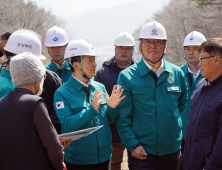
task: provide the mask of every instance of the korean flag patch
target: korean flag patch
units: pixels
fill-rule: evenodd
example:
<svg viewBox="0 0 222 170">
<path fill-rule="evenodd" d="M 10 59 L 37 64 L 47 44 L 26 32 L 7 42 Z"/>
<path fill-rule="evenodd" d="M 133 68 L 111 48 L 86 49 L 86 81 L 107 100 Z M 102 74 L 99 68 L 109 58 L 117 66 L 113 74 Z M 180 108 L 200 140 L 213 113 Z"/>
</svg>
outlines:
<svg viewBox="0 0 222 170">
<path fill-rule="evenodd" d="M 64 104 L 63 101 L 59 101 L 61 102 L 57 102 L 56 105 L 57 110 L 64 108 Z"/>
</svg>

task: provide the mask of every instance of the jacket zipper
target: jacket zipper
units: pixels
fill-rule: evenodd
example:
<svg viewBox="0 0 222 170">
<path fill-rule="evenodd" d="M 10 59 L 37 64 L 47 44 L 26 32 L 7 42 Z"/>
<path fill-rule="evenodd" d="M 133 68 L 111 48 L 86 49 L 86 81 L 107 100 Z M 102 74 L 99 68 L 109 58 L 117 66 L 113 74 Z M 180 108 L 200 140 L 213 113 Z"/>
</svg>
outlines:
<svg viewBox="0 0 222 170">
<path fill-rule="evenodd" d="M 206 163 L 208 160 L 207 154 L 208 146 L 208 141 L 207 141 L 205 154 L 206 159 Z"/>
</svg>

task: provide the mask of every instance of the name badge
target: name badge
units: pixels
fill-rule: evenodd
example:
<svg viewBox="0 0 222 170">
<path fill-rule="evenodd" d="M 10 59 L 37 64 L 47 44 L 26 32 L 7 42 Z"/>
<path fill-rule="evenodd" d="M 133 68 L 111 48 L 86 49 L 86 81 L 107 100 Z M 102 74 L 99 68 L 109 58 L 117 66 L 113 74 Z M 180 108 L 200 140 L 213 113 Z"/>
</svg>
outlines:
<svg viewBox="0 0 222 170">
<path fill-rule="evenodd" d="M 179 87 L 171 87 L 172 92 L 173 91 L 175 91 L 179 90 Z"/>
</svg>

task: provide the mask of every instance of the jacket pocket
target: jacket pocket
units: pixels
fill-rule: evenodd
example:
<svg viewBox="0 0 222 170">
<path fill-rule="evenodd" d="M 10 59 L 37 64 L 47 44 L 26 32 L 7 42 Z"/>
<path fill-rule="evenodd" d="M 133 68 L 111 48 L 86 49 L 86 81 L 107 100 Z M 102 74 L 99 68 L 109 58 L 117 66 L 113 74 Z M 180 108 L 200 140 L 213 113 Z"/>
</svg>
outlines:
<svg viewBox="0 0 222 170">
<path fill-rule="evenodd" d="M 208 138 L 206 142 L 205 153 L 206 162 L 207 162 L 212 152 L 212 146 L 213 138 L 211 137 L 209 138 Z"/>
<path fill-rule="evenodd" d="M 216 103 L 211 102 L 207 102 L 209 103 L 206 103 L 199 108 L 201 113 L 199 116 L 200 117 L 202 122 L 208 126 L 204 126 L 206 133 L 210 133 L 209 134 L 213 133 L 215 128 L 217 128 L 217 123 L 220 118 L 220 111 L 217 111 L 221 109 L 218 109 L 218 106 L 219 102 L 214 102 Z"/>
<path fill-rule="evenodd" d="M 151 87 L 147 87 L 148 86 L 144 87 L 133 87 L 132 90 L 132 95 L 133 109 L 137 110 L 146 114 L 153 112 L 152 110 L 156 109 L 155 108 L 155 98 Z"/>
<path fill-rule="evenodd" d="M 138 95 L 146 94 L 151 92 L 151 87 L 135 87 L 133 88 L 132 89 L 132 93 L 135 94 L 140 94 Z"/>
<path fill-rule="evenodd" d="M 80 102 L 76 102 L 71 105 L 71 108 L 74 113 L 75 114 L 80 112 L 85 108 L 89 106 L 89 103 L 88 103 L 84 101 Z"/>
<path fill-rule="evenodd" d="M 133 89 L 132 87 L 132 91 L 133 99 L 134 101 L 145 102 L 150 99 L 152 92 L 151 87 L 134 87 Z"/>
<path fill-rule="evenodd" d="M 168 102 L 169 106 L 173 104 L 173 105 L 177 105 L 178 103 L 178 102 L 180 95 L 181 91 L 181 87 L 178 85 L 169 85 L 171 86 L 166 86 L 166 94 L 164 94 L 165 100 L 167 104 Z"/>
</svg>

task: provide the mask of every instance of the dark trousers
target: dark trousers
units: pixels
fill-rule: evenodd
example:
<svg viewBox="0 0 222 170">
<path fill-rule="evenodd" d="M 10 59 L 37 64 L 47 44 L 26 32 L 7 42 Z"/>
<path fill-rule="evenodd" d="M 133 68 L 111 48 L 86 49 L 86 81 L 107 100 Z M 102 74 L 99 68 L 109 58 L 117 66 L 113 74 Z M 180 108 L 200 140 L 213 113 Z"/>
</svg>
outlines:
<svg viewBox="0 0 222 170">
<path fill-rule="evenodd" d="M 122 143 L 112 143 L 112 149 L 113 147 L 111 162 L 111 170 L 121 170 L 121 164 L 123 159 L 123 155 L 125 148 Z"/>
<path fill-rule="evenodd" d="M 182 140 L 181 145 L 181 149 L 182 159 L 183 159 L 183 155 L 185 144 L 185 140 Z M 183 167 L 183 161 L 182 161 L 181 165 L 180 170 L 183 170 L 182 165 Z"/>
<path fill-rule="evenodd" d="M 106 161 L 102 163 L 97 164 L 85 165 L 81 165 L 71 164 L 66 162 L 66 164 L 67 170 L 109 170 L 110 168 L 110 160 L 109 160 L 107 161 Z"/>
<path fill-rule="evenodd" d="M 133 157 L 132 157 L 130 152 L 128 150 L 128 159 L 129 169 L 132 170 L 179 170 L 181 164 L 182 158 L 181 151 L 176 152 L 171 154 L 158 156 L 149 154 L 147 154 L 147 158 L 144 160 L 140 160 Z"/>
</svg>

